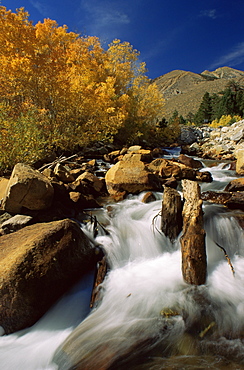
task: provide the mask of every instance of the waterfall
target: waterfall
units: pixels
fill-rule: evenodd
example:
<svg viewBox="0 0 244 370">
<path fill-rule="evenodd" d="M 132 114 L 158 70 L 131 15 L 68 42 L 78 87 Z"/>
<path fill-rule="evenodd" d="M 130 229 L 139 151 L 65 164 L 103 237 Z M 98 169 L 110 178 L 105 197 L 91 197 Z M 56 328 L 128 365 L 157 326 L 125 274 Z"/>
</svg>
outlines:
<svg viewBox="0 0 244 370">
<path fill-rule="evenodd" d="M 121 202 L 105 206 L 103 210 L 94 210 L 98 221 L 107 228 L 108 235 L 100 232 L 94 241 L 105 251 L 110 269 L 101 287 L 99 303 L 89 313 L 89 301 L 92 283 L 92 275 L 87 275 L 73 290 L 67 294 L 32 328 L 0 338 L 0 361 L 4 370 L 24 370 L 119 369 L 192 369 L 219 368 L 227 364 L 232 369 L 244 369 L 244 344 L 242 340 L 244 329 L 244 244 L 243 231 L 236 220 L 234 212 L 228 212 L 223 206 L 204 204 L 204 219 L 208 264 L 208 275 L 206 285 L 197 287 L 190 286 L 183 281 L 181 273 L 181 256 L 179 239 L 172 244 L 160 231 L 160 213 L 163 194 L 157 193 L 157 200 L 149 204 L 141 203 L 142 195 L 132 196 Z M 210 168 L 214 179 L 211 189 L 222 189 L 235 175 L 221 166 Z M 234 273 L 223 251 L 217 244 L 224 248 L 234 269 Z M 212 184 L 202 184 L 204 190 Z M 90 234 L 88 224 L 85 231 Z"/>
</svg>

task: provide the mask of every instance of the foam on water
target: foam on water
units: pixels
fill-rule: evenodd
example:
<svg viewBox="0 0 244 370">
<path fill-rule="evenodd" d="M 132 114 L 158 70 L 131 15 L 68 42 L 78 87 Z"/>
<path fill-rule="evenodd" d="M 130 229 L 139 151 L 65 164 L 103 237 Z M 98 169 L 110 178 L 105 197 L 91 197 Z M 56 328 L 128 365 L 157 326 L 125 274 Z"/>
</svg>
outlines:
<svg viewBox="0 0 244 370">
<path fill-rule="evenodd" d="M 122 369 L 123 360 L 126 368 L 136 369 L 135 358 L 143 358 L 142 352 L 154 351 L 160 346 L 161 359 L 177 354 L 176 362 L 192 355 L 196 364 L 201 357 L 211 354 L 209 364 L 217 362 L 214 350 L 221 356 L 230 356 L 238 362 L 240 370 L 244 362 L 244 346 L 241 338 L 244 331 L 244 244 L 243 231 L 233 216 L 220 206 L 205 204 L 204 211 L 208 265 L 208 275 L 206 285 L 198 287 L 191 287 L 183 281 L 181 273 L 181 256 L 179 239 L 173 244 L 159 231 L 160 225 L 161 195 L 157 194 L 158 200 L 147 205 L 140 201 L 141 195 L 112 205 L 97 213 L 99 221 L 105 225 L 109 234 L 100 233 L 95 240 L 105 251 L 111 269 L 101 287 L 101 301 L 89 314 L 89 300 L 91 291 L 92 277 L 87 277 L 80 286 L 67 295 L 41 320 L 34 326 L 28 330 L 0 338 L 0 360 L 5 370 L 68 370 L 78 363 L 81 369 L 91 369 L 90 364 L 97 369 L 117 363 L 113 369 Z M 223 251 L 217 246 L 216 242 L 224 248 L 234 268 L 234 274 Z M 215 178 L 222 168 L 213 168 Z M 209 336 L 204 334 L 206 330 L 213 335 Z M 90 236 L 89 224 L 86 231 Z"/>
</svg>

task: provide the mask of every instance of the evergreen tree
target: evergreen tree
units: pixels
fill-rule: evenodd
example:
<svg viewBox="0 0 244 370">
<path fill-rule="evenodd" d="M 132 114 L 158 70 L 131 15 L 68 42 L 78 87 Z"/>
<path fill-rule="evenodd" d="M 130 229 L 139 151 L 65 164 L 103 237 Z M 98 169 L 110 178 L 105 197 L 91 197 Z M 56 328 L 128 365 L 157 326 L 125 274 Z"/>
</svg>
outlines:
<svg viewBox="0 0 244 370">
<path fill-rule="evenodd" d="M 174 121 L 178 118 L 179 120 L 179 115 L 177 110 L 175 110 L 169 120 L 169 125 L 173 123 L 174 123 Z"/>
<path fill-rule="evenodd" d="M 187 121 L 181 114 L 179 118 L 179 123 L 182 125 L 186 125 Z"/>
<path fill-rule="evenodd" d="M 191 112 L 189 112 L 186 117 L 186 121 L 192 123 L 194 122 L 194 114 Z"/>
<path fill-rule="evenodd" d="M 200 125 L 206 123 L 207 123 L 211 120 L 212 110 L 211 105 L 211 101 L 210 94 L 207 92 L 206 92 L 203 97 L 202 101 L 198 110 L 196 114 L 195 115 L 194 120 L 196 125 Z"/>
<path fill-rule="evenodd" d="M 217 115 L 219 115 L 219 106 L 221 99 L 221 98 L 218 94 L 214 93 L 211 97 L 211 121 L 212 121 L 217 118 L 221 118 Z"/>
</svg>

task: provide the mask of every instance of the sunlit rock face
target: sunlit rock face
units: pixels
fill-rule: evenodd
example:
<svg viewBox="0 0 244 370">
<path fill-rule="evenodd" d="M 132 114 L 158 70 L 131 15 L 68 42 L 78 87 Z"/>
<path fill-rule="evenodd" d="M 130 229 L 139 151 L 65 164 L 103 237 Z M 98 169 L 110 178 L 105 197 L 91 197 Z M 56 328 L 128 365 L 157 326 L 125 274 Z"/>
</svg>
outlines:
<svg viewBox="0 0 244 370">
<path fill-rule="evenodd" d="M 2 204 L 3 209 L 11 213 L 17 213 L 21 211 L 22 207 L 24 207 L 30 210 L 40 210 L 45 209 L 51 206 L 53 198 L 54 192 L 53 188 L 49 179 L 38 171 L 34 170 L 29 166 L 22 163 L 17 163 L 14 168 L 8 183 L 5 194 Z"/>
<path fill-rule="evenodd" d="M 1 278 L 0 283 L 0 324 L 4 329 L 6 333 L 10 333 L 22 329 L 35 323 L 55 301 L 59 297 L 81 276 L 95 265 L 94 254 L 94 250 L 88 239 L 77 224 L 73 221 L 67 219 L 60 221 L 32 225 L 11 234 L 1 236 L 0 247 L 0 274 Z"/>
</svg>

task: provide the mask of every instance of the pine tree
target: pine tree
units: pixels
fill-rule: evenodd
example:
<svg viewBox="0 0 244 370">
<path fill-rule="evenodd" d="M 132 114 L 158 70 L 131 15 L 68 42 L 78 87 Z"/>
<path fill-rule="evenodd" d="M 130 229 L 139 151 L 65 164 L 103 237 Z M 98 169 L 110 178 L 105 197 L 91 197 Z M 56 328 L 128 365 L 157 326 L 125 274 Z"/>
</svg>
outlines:
<svg viewBox="0 0 244 370">
<path fill-rule="evenodd" d="M 195 113 L 194 121 L 196 125 L 200 125 L 206 123 L 208 123 L 211 119 L 212 111 L 210 94 L 207 92 L 206 92 L 203 97 L 202 101 L 198 110 L 196 114 Z"/>
</svg>

